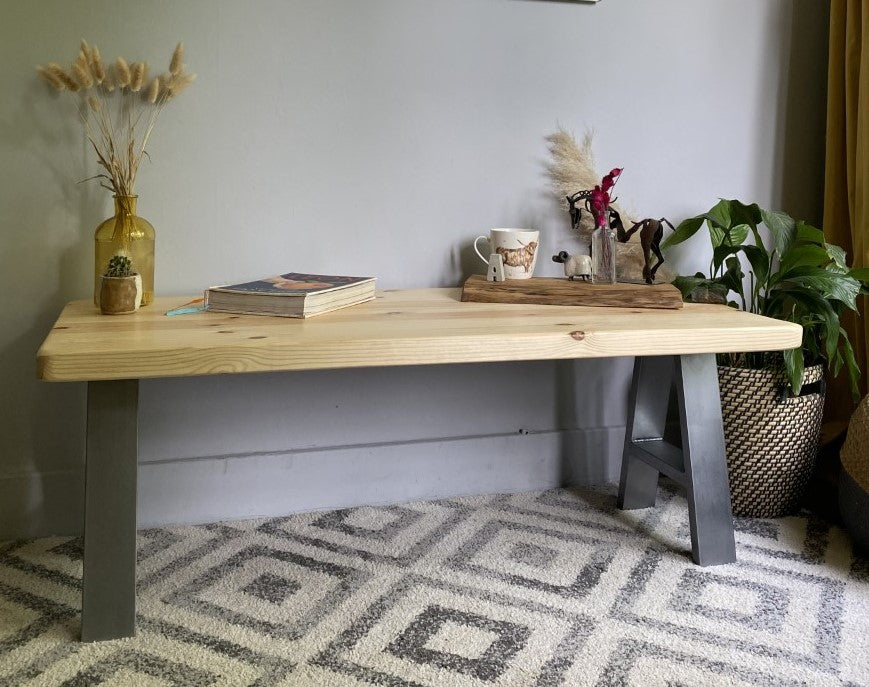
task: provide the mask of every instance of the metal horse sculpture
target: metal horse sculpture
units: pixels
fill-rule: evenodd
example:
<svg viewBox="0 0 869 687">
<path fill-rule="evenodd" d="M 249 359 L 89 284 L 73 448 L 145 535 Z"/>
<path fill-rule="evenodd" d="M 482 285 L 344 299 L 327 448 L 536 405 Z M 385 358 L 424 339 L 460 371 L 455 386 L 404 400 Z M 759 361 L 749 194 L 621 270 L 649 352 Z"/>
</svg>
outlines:
<svg viewBox="0 0 869 687">
<path fill-rule="evenodd" d="M 569 214 L 571 221 L 571 228 L 578 231 L 581 218 L 581 208 L 576 205 L 581 200 L 585 201 L 585 206 L 587 211 L 591 212 L 590 206 L 591 190 L 582 190 L 566 197 L 569 205 Z"/>
<path fill-rule="evenodd" d="M 673 225 L 666 218 L 654 219 L 648 218 L 635 223 L 630 229 L 626 231 L 618 211 L 610 209 L 610 228 L 616 231 L 618 241 L 626 243 L 635 232 L 640 231 L 640 240 L 644 258 L 643 276 L 646 283 L 650 284 L 654 283 L 655 275 L 658 269 L 664 261 L 660 248 L 660 243 L 663 237 L 663 227 L 665 223 L 674 231 Z M 653 253 L 657 257 L 657 261 L 652 267 L 649 253 Z"/>
</svg>

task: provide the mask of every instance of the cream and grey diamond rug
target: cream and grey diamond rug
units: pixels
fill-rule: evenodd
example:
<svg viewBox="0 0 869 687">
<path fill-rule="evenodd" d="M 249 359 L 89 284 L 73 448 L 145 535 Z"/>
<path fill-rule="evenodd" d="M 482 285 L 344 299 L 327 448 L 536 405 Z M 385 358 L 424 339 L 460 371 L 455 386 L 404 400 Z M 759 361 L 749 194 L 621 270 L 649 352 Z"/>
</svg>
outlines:
<svg viewBox="0 0 869 687">
<path fill-rule="evenodd" d="M 701 569 L 691 563 L 685 499 L 664 487 L 657 508 L 625 513 L 614 510 L 614 490 L 560 490 L 353 509 L 273 519 L 139 532 L 138 635 L 133 639 L 91 644 L 78 643 L 81 563 L 80 539 L 50 538 L 0 544 L 0 686 L 183 685 L 424 686 L 472 687 L 495 686 L 693 687 L 704 686 L 869 686 L 869 562 L 853 555 L 845 533 L 812 516 L 737 522 L 738 564 Z"/>
</svg>

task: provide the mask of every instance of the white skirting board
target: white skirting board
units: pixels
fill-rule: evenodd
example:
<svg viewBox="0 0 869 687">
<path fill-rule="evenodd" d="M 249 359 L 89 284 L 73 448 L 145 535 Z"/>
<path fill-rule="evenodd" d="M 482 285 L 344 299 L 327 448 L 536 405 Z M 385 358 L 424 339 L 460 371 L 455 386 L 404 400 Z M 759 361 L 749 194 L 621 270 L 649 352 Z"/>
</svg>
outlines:
<svg viewBox="0 0 869 687">
<path fill-rule="evenodd" d="M 140 528 L 284 515 L 297 512 L 373 504 L 396 503 L 473 494 L 527 491 L 571 484 L 585 485 L 617 482 L 625 431 L 623 427 L 476 436 L 386 444 L 372 444 L 233 456 L 212 456 L 140 463 L 138 480 L 138 523 Z M 65 471 L 0 478 L 0 539 L 81 534 L 83 514 L 83 471 Z"/>
</svg>

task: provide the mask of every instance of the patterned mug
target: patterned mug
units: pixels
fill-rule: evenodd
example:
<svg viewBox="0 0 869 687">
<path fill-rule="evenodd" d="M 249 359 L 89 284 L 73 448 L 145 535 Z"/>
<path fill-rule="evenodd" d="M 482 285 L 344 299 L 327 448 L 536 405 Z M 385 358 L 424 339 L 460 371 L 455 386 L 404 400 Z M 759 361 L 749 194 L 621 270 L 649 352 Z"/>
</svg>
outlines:
<svg viewBox="0 0 869 687">
<path fill-rule="evenodd" d="M 532 277 L 536 261 L 539 244 L 539 231 L 535 230 L 512 228 L 496 228 L 490 230 L 489 236 L 483 235 L 477 237 L 474 241 L 474 250 L 487 266 L 489 265 L 489 254 L 496 253 L 502 255 L 504 267 L 504 278 L 509 279 L 527 279 Z M 490 251 L 485 254 L 480 251 L 477 244 L 481 240 L 489 241 Z"/>
</svg>

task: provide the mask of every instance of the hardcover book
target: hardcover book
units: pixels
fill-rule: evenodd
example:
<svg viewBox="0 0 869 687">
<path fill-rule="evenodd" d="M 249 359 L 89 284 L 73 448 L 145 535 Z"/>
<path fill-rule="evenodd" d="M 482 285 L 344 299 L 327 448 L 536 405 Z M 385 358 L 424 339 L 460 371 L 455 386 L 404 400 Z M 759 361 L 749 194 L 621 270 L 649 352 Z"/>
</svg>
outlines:
<svg viewBox="0 0 869 687">
<path fill-rule="evenodd" d="M 205 301 L 208 310 L 244 314 L 269 315 L 302 318 L 310 317 L 371 300 L 375 297 L 375 278 L 294 273 L 288 273 L 249 282 L 209 288 L 205 293 Z"/>
</svg>

